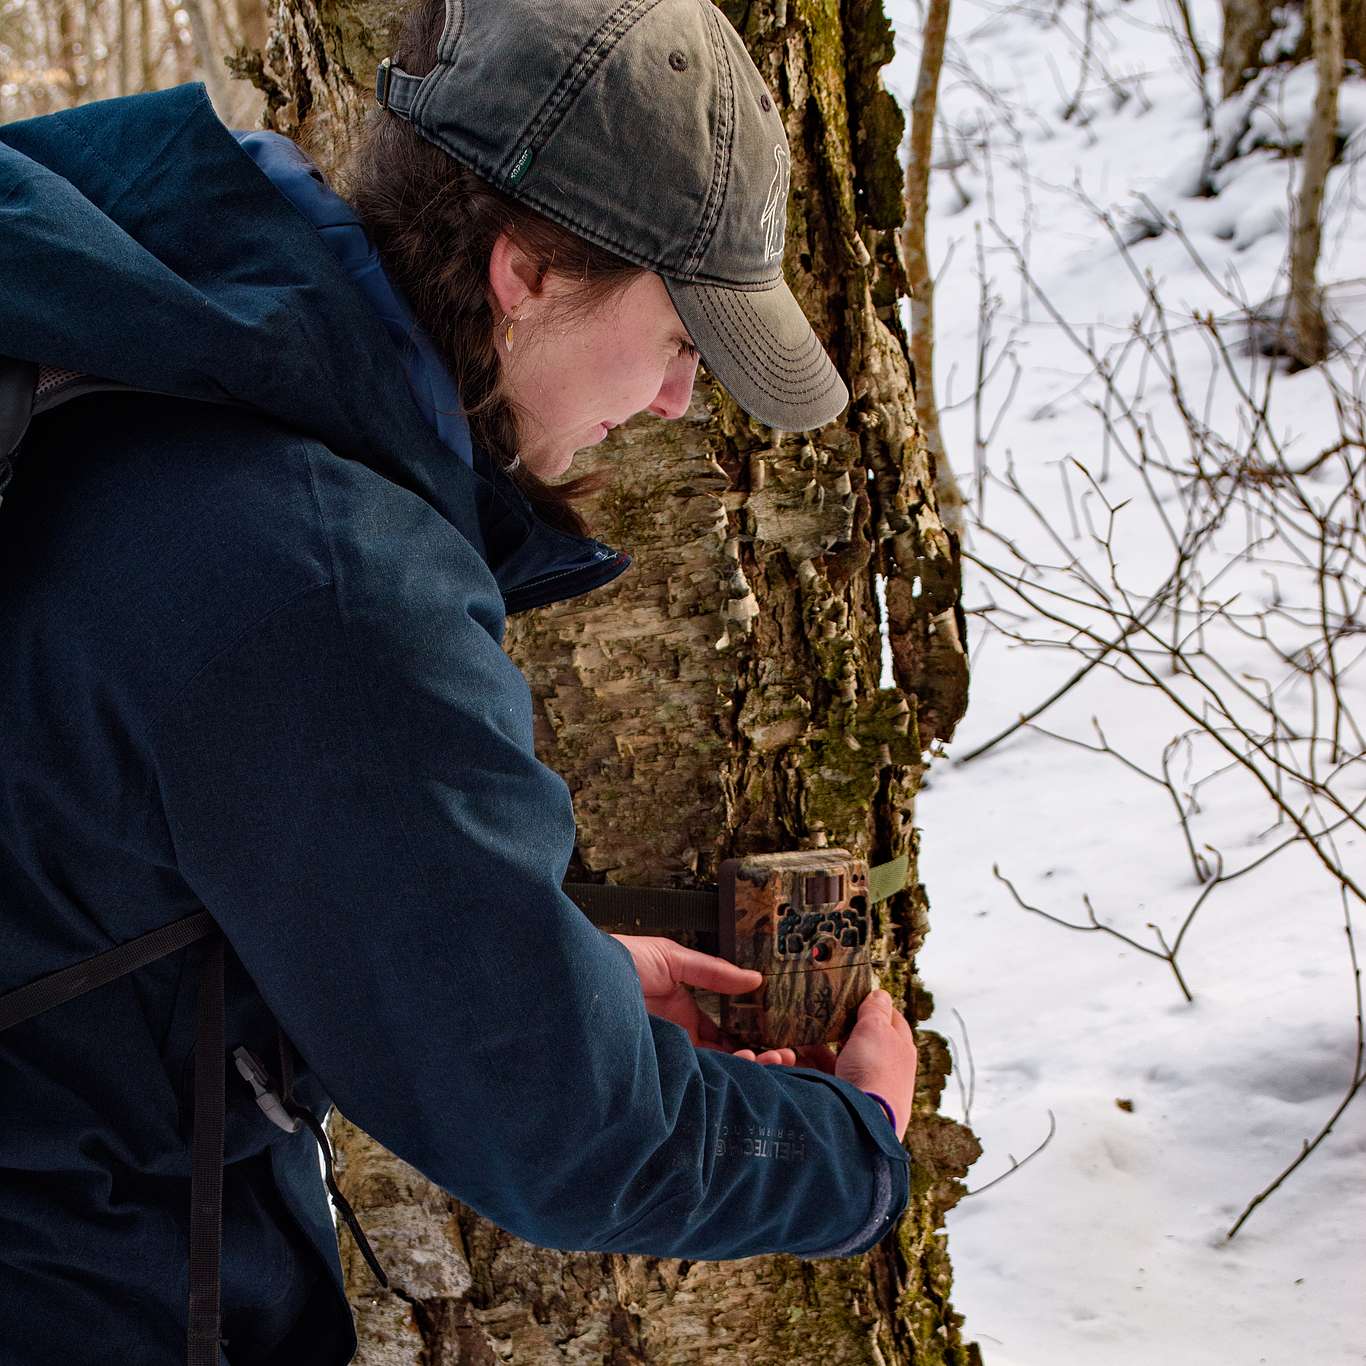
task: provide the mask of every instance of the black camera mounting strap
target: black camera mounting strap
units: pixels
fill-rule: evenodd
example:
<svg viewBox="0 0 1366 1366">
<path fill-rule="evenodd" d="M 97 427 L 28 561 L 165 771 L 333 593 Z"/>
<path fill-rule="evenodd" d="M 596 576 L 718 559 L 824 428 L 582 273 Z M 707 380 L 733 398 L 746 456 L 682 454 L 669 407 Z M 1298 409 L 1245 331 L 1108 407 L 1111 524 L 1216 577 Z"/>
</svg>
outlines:
<svg viewBox="0 0 1366 1366">
<path fill-rule="evenodd" d="M 563 890 L 597 926 L 621 931 L 650 934 L 695 933 L 717 934 L 719 930 L 720 898 L 717 889 L 660 889 L 604 884 L 564 883 Z M 871 903 L 882 901 L 904 888 L 909 868 L 909 856 L 902 856 L 870 868 L 868 875 L 869 899 Z"/>
</svg>

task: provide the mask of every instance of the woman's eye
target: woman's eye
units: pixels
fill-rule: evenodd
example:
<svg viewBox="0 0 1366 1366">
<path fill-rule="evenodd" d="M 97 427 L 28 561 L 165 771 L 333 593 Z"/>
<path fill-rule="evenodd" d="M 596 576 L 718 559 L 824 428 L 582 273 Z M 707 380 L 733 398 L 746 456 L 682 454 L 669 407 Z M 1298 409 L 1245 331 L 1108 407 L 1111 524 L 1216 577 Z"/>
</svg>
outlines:
<svg viewBox="0 0 1366 1366">
<path fill-rule="evenodd" d="M 694 360 L 700 358 L 700 352 L 696 346 L 686 342 L 680 341 L 678 354 L 680 358 L 685 358 L 690 360 Z"/>
</svg>

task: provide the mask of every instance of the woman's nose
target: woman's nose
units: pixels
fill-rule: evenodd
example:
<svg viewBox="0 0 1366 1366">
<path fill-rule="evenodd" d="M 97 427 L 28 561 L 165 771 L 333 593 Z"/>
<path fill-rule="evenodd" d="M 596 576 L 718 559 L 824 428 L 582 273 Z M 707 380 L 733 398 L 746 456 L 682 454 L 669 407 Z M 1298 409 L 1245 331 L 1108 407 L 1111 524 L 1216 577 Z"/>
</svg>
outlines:
<svg viewBox="0 0 1366 1366">
<path fill-rule="evenodd" d="M 649 412 L 666 419 L 677 419 L 685 414 L 691 399 L 698 361 L 695 357 L 687 361 L 670 365 L 655 399 L 649 406 Z"/>
</svg>

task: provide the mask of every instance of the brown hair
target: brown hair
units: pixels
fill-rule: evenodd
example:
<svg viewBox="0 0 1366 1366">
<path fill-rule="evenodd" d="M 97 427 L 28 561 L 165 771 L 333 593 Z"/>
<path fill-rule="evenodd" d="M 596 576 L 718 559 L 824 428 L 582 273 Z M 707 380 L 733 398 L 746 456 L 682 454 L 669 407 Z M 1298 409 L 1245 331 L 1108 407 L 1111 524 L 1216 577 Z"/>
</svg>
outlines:
<svg viewBox="0 0 1366 1366">
<path fill-rule="evenodd" d="M 460 394 L 475 444 L 510 476 L 545 520 L 562 530 L 585 535 L 587 528 L 572 501 L 600 489 L 608 476 L 599 473 L 556 484 L 545 483 L 519 463 L 516 411 L 500 387 L 501 369 L 488 273 L 493 244 L 504 230 L 541 269 L 578 282 L 569 306 L 588 309 L 626 287 L 643 268 L 583 239 L 504 194 L 418 134 L 406 120 L 377 109 L 368 118 L 358 144 L 341 176 L 341 187 L 373 239 L 390 280 L 403 295 L 449 367 Z M 445 15 L 445 0 L 418 0 L 404 17 L 393 63 L 415 76 L 432 70 Z"/>
</svg>

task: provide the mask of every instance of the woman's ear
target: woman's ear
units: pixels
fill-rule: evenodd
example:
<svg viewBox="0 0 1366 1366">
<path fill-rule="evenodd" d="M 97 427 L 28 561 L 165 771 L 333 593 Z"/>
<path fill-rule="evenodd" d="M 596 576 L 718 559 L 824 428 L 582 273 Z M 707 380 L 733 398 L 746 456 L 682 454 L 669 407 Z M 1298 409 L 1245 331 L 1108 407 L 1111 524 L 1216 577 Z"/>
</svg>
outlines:
<svg viewBox="0 0 1366 1366">
<path fill-rule="evenodd" d="M 489 263 L 489 288 L 498 308 L 504 315 L 515 316 L 528 297 L 540 293 L 543 273 L 537 269 L 535 262 L 515 243 L 509 231 L 505 229 L 494 242 Z"/>
</svg>

